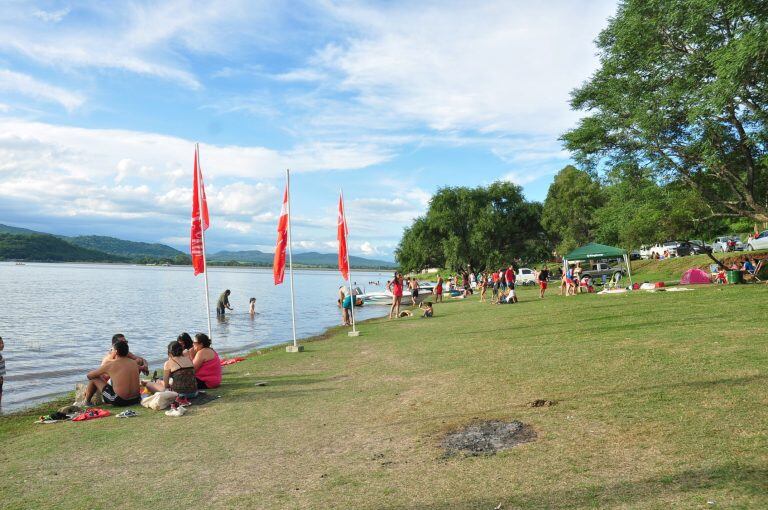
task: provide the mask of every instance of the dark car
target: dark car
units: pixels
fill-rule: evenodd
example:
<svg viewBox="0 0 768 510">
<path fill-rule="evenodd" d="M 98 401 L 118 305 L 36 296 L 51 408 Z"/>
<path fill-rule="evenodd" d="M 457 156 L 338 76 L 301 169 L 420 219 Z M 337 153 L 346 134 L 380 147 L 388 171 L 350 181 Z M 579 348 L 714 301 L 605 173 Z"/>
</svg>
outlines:
<svg viewBox="0 0 768 510">
<path fill-rule="evenodd" d="M 708 253 L 712 253 L 712 247 L 707 245 L 700 240 L 690 240 L 688 241 L 683 241 L 680 245 L 687 254 L 694 255 L 704 254 Z"/>
</svg>

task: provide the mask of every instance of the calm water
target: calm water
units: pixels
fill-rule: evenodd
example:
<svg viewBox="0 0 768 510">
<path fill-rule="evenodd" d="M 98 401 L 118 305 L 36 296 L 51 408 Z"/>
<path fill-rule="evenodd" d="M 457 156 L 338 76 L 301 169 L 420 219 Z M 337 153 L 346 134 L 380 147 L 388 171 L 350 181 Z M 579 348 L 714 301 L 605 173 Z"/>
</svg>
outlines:
<svg viewBox="0 0 768 510">
<path fill-rule="evenodd" d="M 191 268 L 63 264 L 26 264 L 0 263 L 0 337 L 4 338 L 7 372 L 1 410 L 6 412 L 38 402 L 73 389 L 75 384 L 85 380 L 84 373 L 96 367 L 111 345 L 111 336 L 118 331 L 125 334 L 133 352 L 148 359 L 152 368 L 161 369 L 167 346 L 181 331 L 203 332 L 207 330 L 203 275 L 194 278 Z M 222 354 L 239 352 L 291 341 L 289 281 L 274 287 L 270 269 L 244 269 L 212 268 L 209 272 L 214 347 Z M 297 337 L 301 338 L 320 333 L 326 328 L 340 323 L 340 312 L 336 304 L 336 291 L 343 282 L 337 271 L 295 271 Z M 230 302 L 233 309 L 222 322 L 215 318 L 215 305 L 220 293 L 227 288 L 231 290 Z M 352 278 L 365 290 L 381 290 L 366 284 L 370 281 L 386 282 L 388 274 L 355 272 Z M 385 315 L 388 309 L 382 305 L 355 309 L 358 320 Z M 256 296 L 258 314 L 252 318 L 248 313 L 248 299 Z"/>
</svg>

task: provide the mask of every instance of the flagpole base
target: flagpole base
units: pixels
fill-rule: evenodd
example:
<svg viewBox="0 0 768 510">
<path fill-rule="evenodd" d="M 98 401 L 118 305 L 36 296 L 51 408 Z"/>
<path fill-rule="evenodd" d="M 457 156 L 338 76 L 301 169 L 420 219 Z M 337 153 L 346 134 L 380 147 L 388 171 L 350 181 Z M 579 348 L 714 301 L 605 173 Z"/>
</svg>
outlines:
<svg viewBox="0 0 768 510">
<path fill-rule="evenodd" d="M 360 336 L 360 331 L 349 331 L 348 334 L 349 337 L 356 337 Z"/>
<path fill-rule="evenodd" d="M 304 350 L 304 346 L 302 345 L 290 345 L 286 347 L 286 352 L 303 352 Z"/>
</svg>

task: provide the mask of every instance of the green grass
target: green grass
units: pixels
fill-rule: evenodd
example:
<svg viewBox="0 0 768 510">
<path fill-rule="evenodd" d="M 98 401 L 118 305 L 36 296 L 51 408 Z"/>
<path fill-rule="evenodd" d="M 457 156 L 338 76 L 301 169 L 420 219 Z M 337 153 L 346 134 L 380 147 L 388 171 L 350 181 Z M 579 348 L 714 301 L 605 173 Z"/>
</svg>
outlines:
<svg viewBox="0 0 768 510">
<path fill-rule="evenodd" d="M 140 417 L 127 420 L 108 418 L 90 422 L 35 426 L 33 413 L 0 418 L 0 508 L 182 508 L 186 506 L 221 508 L 497 508 L 729 508 L 768 508 L 768 419 L 766 394 L 768 346 L 764 309 L 768 285 L 698 287 L 692 292 L 562 297 L 553 294 L 540 302 L 532 289 L 522 290 L 520 305 L 494 306 L 467 300 L 437 305 L 435 319 L 374 320 L 361 325 L 361 337 L 352 340 L 336 329 L 325 340 L 308 343 L 303 354 L 269 351 L 226 369 L 221 399 L 176 418 L 140 408 Z M 539 440 L 489 457 L 444 457 L 438 443 L 445 433 L 473 420 L 490 418 L 517 419 L 534 426 Z M 540 398 L 559 402 L 551 408 L 529 408 L 525 403 Z"/>
<path fill-rule="evenodd" d="M 685 271 L 692 268 L 701 268 L 708 272 L 710 265 L 715 262 L 705 254 L 661 260 L 650 259 L 646 260 L 636 260 L 631 263 L 633 278 L 638 281 L 679 281 Z M 730 266 L 735 260 L 745 257 L 767 258 L 768 250 L 748 252 L 718 253 L 713 256 L 725 264 Z M 768 265 L 766 265 L 763 274 L 768 270 Z"/>
</svg>

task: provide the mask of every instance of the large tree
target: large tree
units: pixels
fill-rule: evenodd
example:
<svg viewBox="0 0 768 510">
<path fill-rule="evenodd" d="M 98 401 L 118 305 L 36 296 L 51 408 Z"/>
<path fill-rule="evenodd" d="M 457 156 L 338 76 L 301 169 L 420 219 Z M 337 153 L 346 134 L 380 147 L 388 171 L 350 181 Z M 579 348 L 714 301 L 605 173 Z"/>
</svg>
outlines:
<svg viewBox="0 0 768 510">
<path fill-rule="evenodd" d="M 568 165 L 559 172 L 550 186 L 544 204 L 542 216 L 542 224 L 550 237 L 556 244 L 558 253 L 563 254 L 581 245 L 594 240 L 595 227 L 594 212 L 603 202 L 600 185 L 589 173 Z"/>
<path fill-rule="evenodd" d="M 632 163 L 652 170 L 657 179 L 685 182 L 704 198 L 710 217 L 748 217 L 768 222 L 768 4 L 765 0 L 624 0 L 596 41 L 600 52 L 600 67 L 590 79 L 573 93 L 571 106 L 588 113 L 575 128 L 564 135 L 564 141 L 580 162 L 599 168 L 602 164 Z"/>
<path fill-rule="evenodd" d="M 525 260 L 540 260 L 547 256 L 548 247 L 540 225 L 541 205 L 524 200 L 521 188 L 506 182 L 496 182 L 487 187 L 454 187 L 442 188 L 433 196 L 425 216 L 416 220 L 405 232 L 395 253 L 397 260 L 403 270 L 418 270 L 430 266 L 440 266 L 459 270 L 469 264 L 474 269 L 497 267 L 518 258 Z"/>
</svg>

